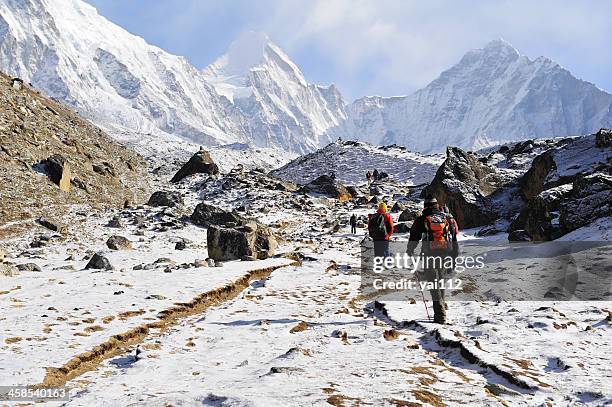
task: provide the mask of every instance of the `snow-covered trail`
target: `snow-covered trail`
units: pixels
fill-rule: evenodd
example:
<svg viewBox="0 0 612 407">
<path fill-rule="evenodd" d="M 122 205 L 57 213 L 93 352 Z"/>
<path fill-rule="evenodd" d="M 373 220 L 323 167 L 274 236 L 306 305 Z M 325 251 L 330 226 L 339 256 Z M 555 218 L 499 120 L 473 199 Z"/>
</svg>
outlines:
<svg viewBox="0 0 612 407">
<path fill-rule="evenodd" d="M 359 277 L 353 257 L 330 250 L 303 265 L 278 269 L 267 279 L 254 283 L 238 298 L 205 313 L 186 320 L 161 336 L 152 337 L 141 347 L 146 349 L 143 359 L 135 360 L 133 355 L 124 355 L 108 361 L 102 368 L 78 378 L 83 389 L 68 405 L 169 405 L 352 405 L 356 403 L 367 405 L 409 405 L 418 401 L 440 405 L 465 402 L 473 398 L 482 399 L 481 405 L 488 405 L 495 400 L 484 392 L 486 378 L 471 369 L 452 367 L 441 360 L 434 351 L 425 350 L 419 345 L 421 333 L 406 331 L 399 334 L 383 321 L 362 312 L 366 302 L 358 297 Z M 338 267 L 330 267 L 331 258 L 337 261 Z"/>
</svg>

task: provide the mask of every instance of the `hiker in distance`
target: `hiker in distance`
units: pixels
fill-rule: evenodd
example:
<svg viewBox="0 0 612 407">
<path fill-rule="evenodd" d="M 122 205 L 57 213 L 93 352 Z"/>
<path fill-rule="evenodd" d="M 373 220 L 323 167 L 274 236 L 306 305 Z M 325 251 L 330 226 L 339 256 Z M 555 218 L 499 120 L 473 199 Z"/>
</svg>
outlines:
<svg viewBox="0 0 612 407">
<path fill-rule="evenodd" d="M 452 215 L 445 213 L 440 207 L 436 197 L 428 196 L 425 200 L 423 213 L 414 222 L 411 228 L 409 240 L 407 248 L 407 255 L 412 256 L 419 242 L 423 240 L 421 251 L 425 256 L 451 256 L 455 259 L 459 252 L 459 248 L 457 240 L 458 229 L 457 224 Z M 434 311 L 434 323 L 446 324 L 446 305 L 444 295 L 444 290 L 436 287 L 430 290 Z M 424 268 L 424 275 L 427 282 L 435 282 L 438 280 L 445 279 L 447 272 L 444 268 L 433 266 Z"/>
<path fill-rule="evenodd" d="M 357 227 L 356 229 L 357 224 L 357 220 L 355 214 L 352 214 L 349 221 L 351 228 L 351 232 L 352 234 L 356 234 L 357 232 Z"/>
<path fill-rule="evenodd" d="M 385 202 L 380 202 L 377 212 L 369 215 L 368 228 L 369 234 L 374 242 L 374 255 L 377 257 L 386 257 L 390 256 L 389 249 L 389 240 L 394 230 L 393 220 L 387 210 L 387 206 Z"/>
</svg>

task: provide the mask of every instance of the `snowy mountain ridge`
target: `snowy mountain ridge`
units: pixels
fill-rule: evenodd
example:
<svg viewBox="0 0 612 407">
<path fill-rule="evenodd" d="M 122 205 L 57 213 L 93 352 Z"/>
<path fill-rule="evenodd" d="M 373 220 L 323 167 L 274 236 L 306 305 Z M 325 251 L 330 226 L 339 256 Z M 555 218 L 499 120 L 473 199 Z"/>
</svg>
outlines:
<svg viewBox="0 0 612 407">
<path fill-rule="evenodd" d="M 528 138 L 592 133 L 600 128 L 612 126 L 612 95 L 572 76 L 569 72 L 547 58 L 528 59 L 502 40 L 493 41 L 481 49 L 469 51 L 460 61 L 424 88 L 408 96 L 390 97 L 364 97 L 347 104 L 334 84 L 326 87 L 308 83 L 297 65 L 263 33 L 243 33 L 229 48 L 227 52 L 203 70 L 198 70 L 184 58 L 172 55 L 117 26 L 98 14 L 95 8 L 80 0 L 0 0 L 0 70 L 22 78 L 47 94 L 75 108 L 83 115 L 113 134 L 129 131 L 145 134 L 177 136 L 194 143 L 211 146 L 236 143 L 275 148 L 295 154 L 303 154 L 324 146 L 339 136 L 381 145 L 398 144 L 420 152 L 441 152 L 449 144 L 471 149 Z"/>
</svg>

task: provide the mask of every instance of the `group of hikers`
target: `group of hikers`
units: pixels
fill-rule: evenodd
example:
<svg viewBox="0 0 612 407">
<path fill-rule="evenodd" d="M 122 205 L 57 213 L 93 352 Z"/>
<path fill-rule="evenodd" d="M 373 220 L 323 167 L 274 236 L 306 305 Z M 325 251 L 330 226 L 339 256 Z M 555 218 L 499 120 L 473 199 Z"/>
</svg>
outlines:
<svg viewBox="0 0 612 407">
<path fill-rule="evenodd" d="M 456 259 L 459 252 L 457 235 L 459 231 L 457 223 L 447 207 L 441 207 L 435 197 L 429 196 L 425 199 L 423 212 L 412 224 L 406 251 L 409 256 L 413 255 L 420 241 L 424 241 L 420 252 L 426 255 L 448 255 Z M 368 232 L 374 243 L 374 257 L 390 257 L 389 242 L 394 230 L 393 220 L 387 210 L 386 202 L 380 202 L 376 213 L 370 214 L 368 218 Z M 434 322 L 441 324 L 446 324 L 446 307 L 443 289 L 437 288 L 430 289 L 434 312 Z M 425 281 L 434 282 L 444 278 L 448 270 L 434 267 L 425 267 L 424 272 Z M 350 217 L 351 233 L 357 233 L 357 220 L 354 214 Z"/>
<path fill-rule="evenodd" d="M 372 171 L 367 170 L 366 177 L 368 185 L 369 186 L 373 181 L 377 180 L 380 180 L 388 177 L 388 174 L 385 172 L 379 172 L 377 168 Z"/>
</svg>

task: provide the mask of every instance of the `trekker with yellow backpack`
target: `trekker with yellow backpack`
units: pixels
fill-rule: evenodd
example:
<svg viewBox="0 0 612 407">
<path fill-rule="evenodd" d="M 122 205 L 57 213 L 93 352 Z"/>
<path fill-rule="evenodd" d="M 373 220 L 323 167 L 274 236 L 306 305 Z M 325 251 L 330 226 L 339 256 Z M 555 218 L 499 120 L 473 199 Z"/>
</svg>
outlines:
<svg viewBox="0 0 612 407">
<path fill-rule="evenodd" d="M 458 229 L 457 224 L 453 217 L 441 210 L 436 197 L 428 196 L 425 200 L 423 213 L 414 222 L 411 228 L 407 251 L 409 256 L 413 255 L 419 241 L 423 241 L 421 252 L 432 260 L 425 263 L 424 274 L 427 282 L 436 282 L 441 279 L 445 279 L 446 269 L 433 259 L 433 256 L 444 257 L 449 256 L 456 258 L 459 249 L 457 239 Z M 435 285 L 430 291 L 432 297 L 434 312 L 434 323 L 446 324 L 446 305 L 444 297 L 444 290 Z"/>
</svg>

